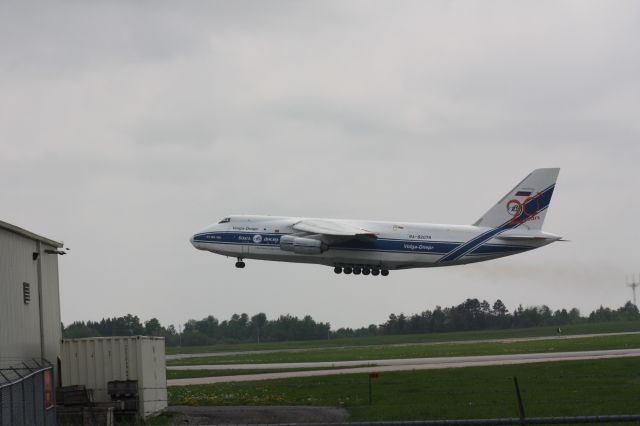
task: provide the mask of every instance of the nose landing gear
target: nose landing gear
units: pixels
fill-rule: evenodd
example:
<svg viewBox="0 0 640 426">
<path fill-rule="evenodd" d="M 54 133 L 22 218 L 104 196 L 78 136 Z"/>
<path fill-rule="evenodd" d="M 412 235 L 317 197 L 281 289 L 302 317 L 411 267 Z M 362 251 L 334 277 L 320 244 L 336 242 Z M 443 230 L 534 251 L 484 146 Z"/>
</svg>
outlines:
<svg viewBox="0 0 640 426">
<path fill-rule="evenodd" d="M 243 268 L 246 266 L 244 260 L 243 262 L 242 258 L 238 258 L 237 262 L 235 263 L 235 267 L 238 268 L 242 269 Z"/>
</svg>

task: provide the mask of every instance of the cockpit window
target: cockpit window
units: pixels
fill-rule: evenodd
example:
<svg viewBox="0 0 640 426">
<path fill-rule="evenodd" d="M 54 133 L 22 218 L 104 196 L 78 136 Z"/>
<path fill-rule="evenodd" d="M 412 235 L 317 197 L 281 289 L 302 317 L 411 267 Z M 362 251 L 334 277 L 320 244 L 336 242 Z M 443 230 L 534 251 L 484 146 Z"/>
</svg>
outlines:
<svg viewBox="0 0 640 426">
<path fill-rule="evenodd" d="M 228 217 L 223 219 L 219 222 L 218 222 L 219 224 L 226 223 L 230 222 L 230 217 L 229 219 Z"/>
</svg>

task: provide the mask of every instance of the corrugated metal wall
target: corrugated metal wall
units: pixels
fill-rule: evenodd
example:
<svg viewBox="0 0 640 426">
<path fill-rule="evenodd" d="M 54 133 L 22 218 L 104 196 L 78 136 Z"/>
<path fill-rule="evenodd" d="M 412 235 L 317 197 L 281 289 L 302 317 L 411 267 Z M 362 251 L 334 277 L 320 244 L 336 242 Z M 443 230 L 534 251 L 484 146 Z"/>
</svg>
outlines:
<svg viewBox="0 0 640 426">
<path fill-rule="evenodd" d="M 56 248 L 2 228 L 0 228 L 0 367 L 5 366 L 28 359 L 44 358 L 54 365 L 55 377 L 57 377 L 57 359 L 60 353 L 61 330 L 60 325 L 60 303 L 58 273 L 58 255 L 48 254 L 43 250 Z M 28 283 L 30 290 L 30 304 L 25 304 L 23 300 L 23 283 Z M 41 280 L 42 295 L 39 294 L 38 271 L 39 262 L 41 270 Z M 38 251 L 40 245 L 40 255 L 34 260 L 33 253 Z M 41 328 L 42 332 L 43 347 L 41 347 Z"/>
<path fill-rule="evenodd" d="M 37 261 L 33 261 L 33 254 L 36 250 L 36 242 L 9 231 L 0 228 L 0 366 L 7 366 L 26 359 L 42 357 L 40 346 L 40 326 L 38 298 Z M 23 303 L 23 286 L 25 282 L 30 284 L 31 296 L 31 302 L 27 305 Z"/>
<path fill-rule="evenodd" d="M 161 410 L 167 406 L 166 374 L 166 366 L 164 338 L 140 336 L 131 337 L 107 337 L 63 340 L 61 357 L 62 361 L 61 373 L 63 386 L 84 385 L 88 388 L 93 390 L 95 401 L 100 402 L 107 402 L 111 400 L 107 392 L 108 381 L 121 380 L 138 380 L 138 385 L 140 416 L 145 417 Z"/>
<path fill-rule="evenodd" d="M 56 248 L 42 244 L 40 257 L 41 261 L 42 291 L 42 298 L 43 302 L 42 311 L 42 317 L 44 344 L 44 354 L 43 358 L 49 360 L 54 366 L 55 375 L 57 378 L 57 360 L 60 355 L 60 343 L 62 338 L 59 285 L 58 260 L 59 256 L 55 254 L 46 254 L 43 250 Z"/>
</svg>

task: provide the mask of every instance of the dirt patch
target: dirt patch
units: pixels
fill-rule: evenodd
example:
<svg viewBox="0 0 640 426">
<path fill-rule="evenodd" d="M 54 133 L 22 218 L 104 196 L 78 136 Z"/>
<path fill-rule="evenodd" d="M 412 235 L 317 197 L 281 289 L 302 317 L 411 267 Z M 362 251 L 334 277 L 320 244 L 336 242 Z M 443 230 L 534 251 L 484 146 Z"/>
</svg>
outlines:
<svg viewBox="0 0 640 426">
<path fill-rule="evenodd" d="M 349 413 L 343 408 L 318 406 L 196 406 L 170 406 L 167 411 L 174 414 L 171 425 L 204 425 L 227 424 L 258 424 L 291 423 L 314 423 L 318 422 L 331 423 L 346 422 Z"/>
</svg>

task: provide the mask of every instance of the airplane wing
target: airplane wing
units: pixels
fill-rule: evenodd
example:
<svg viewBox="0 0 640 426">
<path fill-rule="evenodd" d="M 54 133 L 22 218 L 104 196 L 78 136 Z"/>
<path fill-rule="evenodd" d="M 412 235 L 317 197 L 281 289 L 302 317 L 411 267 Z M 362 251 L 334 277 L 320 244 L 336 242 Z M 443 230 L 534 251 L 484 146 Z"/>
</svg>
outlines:
<svg viewBox="0 0 640 426">
<path fill-rule="evenodd" d="M 315 219 L 304 219 L 293 225 L 293 229 L 298 231 L 337 237 L 356 237 L 363 236 L 377 238 L 375 233 L 354 226 L 339 222 L 329 220 Z"/>
</svg>

